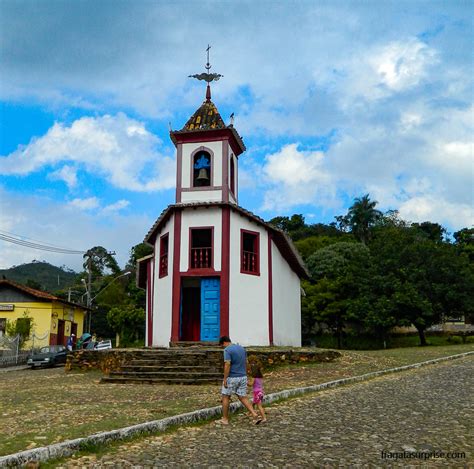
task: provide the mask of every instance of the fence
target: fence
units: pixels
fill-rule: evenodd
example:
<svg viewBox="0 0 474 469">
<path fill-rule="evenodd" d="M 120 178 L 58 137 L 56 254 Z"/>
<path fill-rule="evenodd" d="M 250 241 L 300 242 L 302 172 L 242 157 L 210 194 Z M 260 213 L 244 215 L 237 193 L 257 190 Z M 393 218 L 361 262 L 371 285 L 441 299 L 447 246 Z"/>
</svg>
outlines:
<svg viewBox="0 0 474 469">
<path fill-rule="evenodd" d="M 40 345 L 44 345 L 44 340 L 48 338 L 49 334 L 49 331 L 43 334 L 37 334 L 33 331 L 29 339 L 32 343 L 31 348 L 24 350 L 20 349 L 21 343 L 21 339 L 20 335 L 13 337 L 4 336 L 0 337 L 0 368 L 4 367 L 24 365 L 27 361 L 28 356 L 35 347 L 35 340 L 37 345 L 36 348 Z"/>
</svg>

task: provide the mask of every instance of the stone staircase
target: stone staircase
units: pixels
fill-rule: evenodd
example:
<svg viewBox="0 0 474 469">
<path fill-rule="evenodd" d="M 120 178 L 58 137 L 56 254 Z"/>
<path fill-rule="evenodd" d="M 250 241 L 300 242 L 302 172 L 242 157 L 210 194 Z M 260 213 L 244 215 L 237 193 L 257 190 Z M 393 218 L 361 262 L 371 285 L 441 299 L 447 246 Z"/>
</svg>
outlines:
<svg viewBox="0 0 474 469">
<path fill-rule="evenodd" d="M 219 348 L 205 349 L 201 347 L 197 348 L 185 347 L 187 348 L 157 349 L 146 349 L 134 354 L 132 358 L 122 365 L 118 371 L 114 371 L 101 379 L 101 383 L 114 383 L 121 384 L 132 383 L 163 384 L 207 384 L 218 383 L 222 380 L 223 368 L 223 351 Z"/>
</svg>

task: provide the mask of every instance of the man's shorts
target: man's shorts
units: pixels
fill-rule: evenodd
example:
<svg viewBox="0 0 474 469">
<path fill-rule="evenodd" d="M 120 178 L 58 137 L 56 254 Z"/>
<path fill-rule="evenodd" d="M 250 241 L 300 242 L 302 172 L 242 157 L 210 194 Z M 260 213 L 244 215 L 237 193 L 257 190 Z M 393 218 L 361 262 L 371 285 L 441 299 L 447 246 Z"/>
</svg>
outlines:
<svg viewBox="0 0 474 469">
<path fill-rule="evenodd" d="M 222 395 L 231 396 L 232 394 L 236 394 L 241 397 L 245 397 L 247 394 L 247 376 L 241 377 L 227 377 L 227 388 L 222 385 L 221 392 Z"/>
</svg>

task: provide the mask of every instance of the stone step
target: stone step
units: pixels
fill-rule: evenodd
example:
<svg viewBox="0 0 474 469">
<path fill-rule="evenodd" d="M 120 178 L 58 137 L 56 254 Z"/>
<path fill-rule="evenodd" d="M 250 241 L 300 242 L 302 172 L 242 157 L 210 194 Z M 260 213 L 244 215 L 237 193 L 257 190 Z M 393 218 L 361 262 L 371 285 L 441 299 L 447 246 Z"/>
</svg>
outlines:
<svg viewBox="0 0 474 469">
<path fill-rule="evenodd" d="M 103 377 L 100 381 L 100 383 L 115 384 L 162 384 L 191 385 L 214 384 L 220 383 L 222 381 L 222 377 L 216 378 L 205 378 L 191 379 L 187 377 L 169 378 L 148 378 L 126 377 Z"/>
<path fill-rule="evenodd" d="M 179 348 L 187 348 L 191 347 L 196 348 L 200 348 L 219 347 L 219 345 L 218 341 L 201 341 L 197 342 L 193 341 L 179 341 L 177 342 L 170 342 L 170 347 L 174 349 Z"/>
<path fill-rule="evenodd" d="M 220 371 L 221 367 L 210 366 L 206 366 L 198 365 L 200 366 L 191 365 L 193 366 L 185 365 L 184 366 L 178 365 L 165 365 L 157 365 L 145 365 L 141 366 L 133 365 L 122 365 L 120 368 L 121 371 L 126 372 L 150 372 L 154 371 L 159 372 L 161 371 L 166 372 L 178 372 L 182 373 L 193 372 L 211 372 L 216 373 Z"/>
<path fill-rule="evenodd" d="M 173 378 L 196 379 L 202 378 L 209 379 L 217 379 L 223 376 L 221 373 L 211 372 L 189 372 L 185 373 L 170 371 L 160 371 L 146 372 L 126 371 L 124 372 L 120 371 L 112 372 L 108 375 L 111 377 L 119 377 L 142 378 Z"/>
</svg>

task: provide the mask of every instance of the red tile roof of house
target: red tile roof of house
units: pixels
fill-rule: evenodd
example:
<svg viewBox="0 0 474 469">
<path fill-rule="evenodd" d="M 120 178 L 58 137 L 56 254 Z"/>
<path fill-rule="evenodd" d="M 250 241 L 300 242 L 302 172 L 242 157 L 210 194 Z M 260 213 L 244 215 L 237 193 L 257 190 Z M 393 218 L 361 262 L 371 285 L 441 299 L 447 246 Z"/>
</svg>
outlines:
<svg viewBox="0 0 474 469">
<path fill-rule="evenodd" d="M 71 302 L 69 302 L 49 293 L 26 286 L 8 279 L 0 279 L 0 287 L 6 285 L 15 288 L 36 298 L 43 300 L 57 301 L 69 305 L 79 307 L 83 309 L 89 309 L 85 306 L 81 305 Z"/>
</svg>

